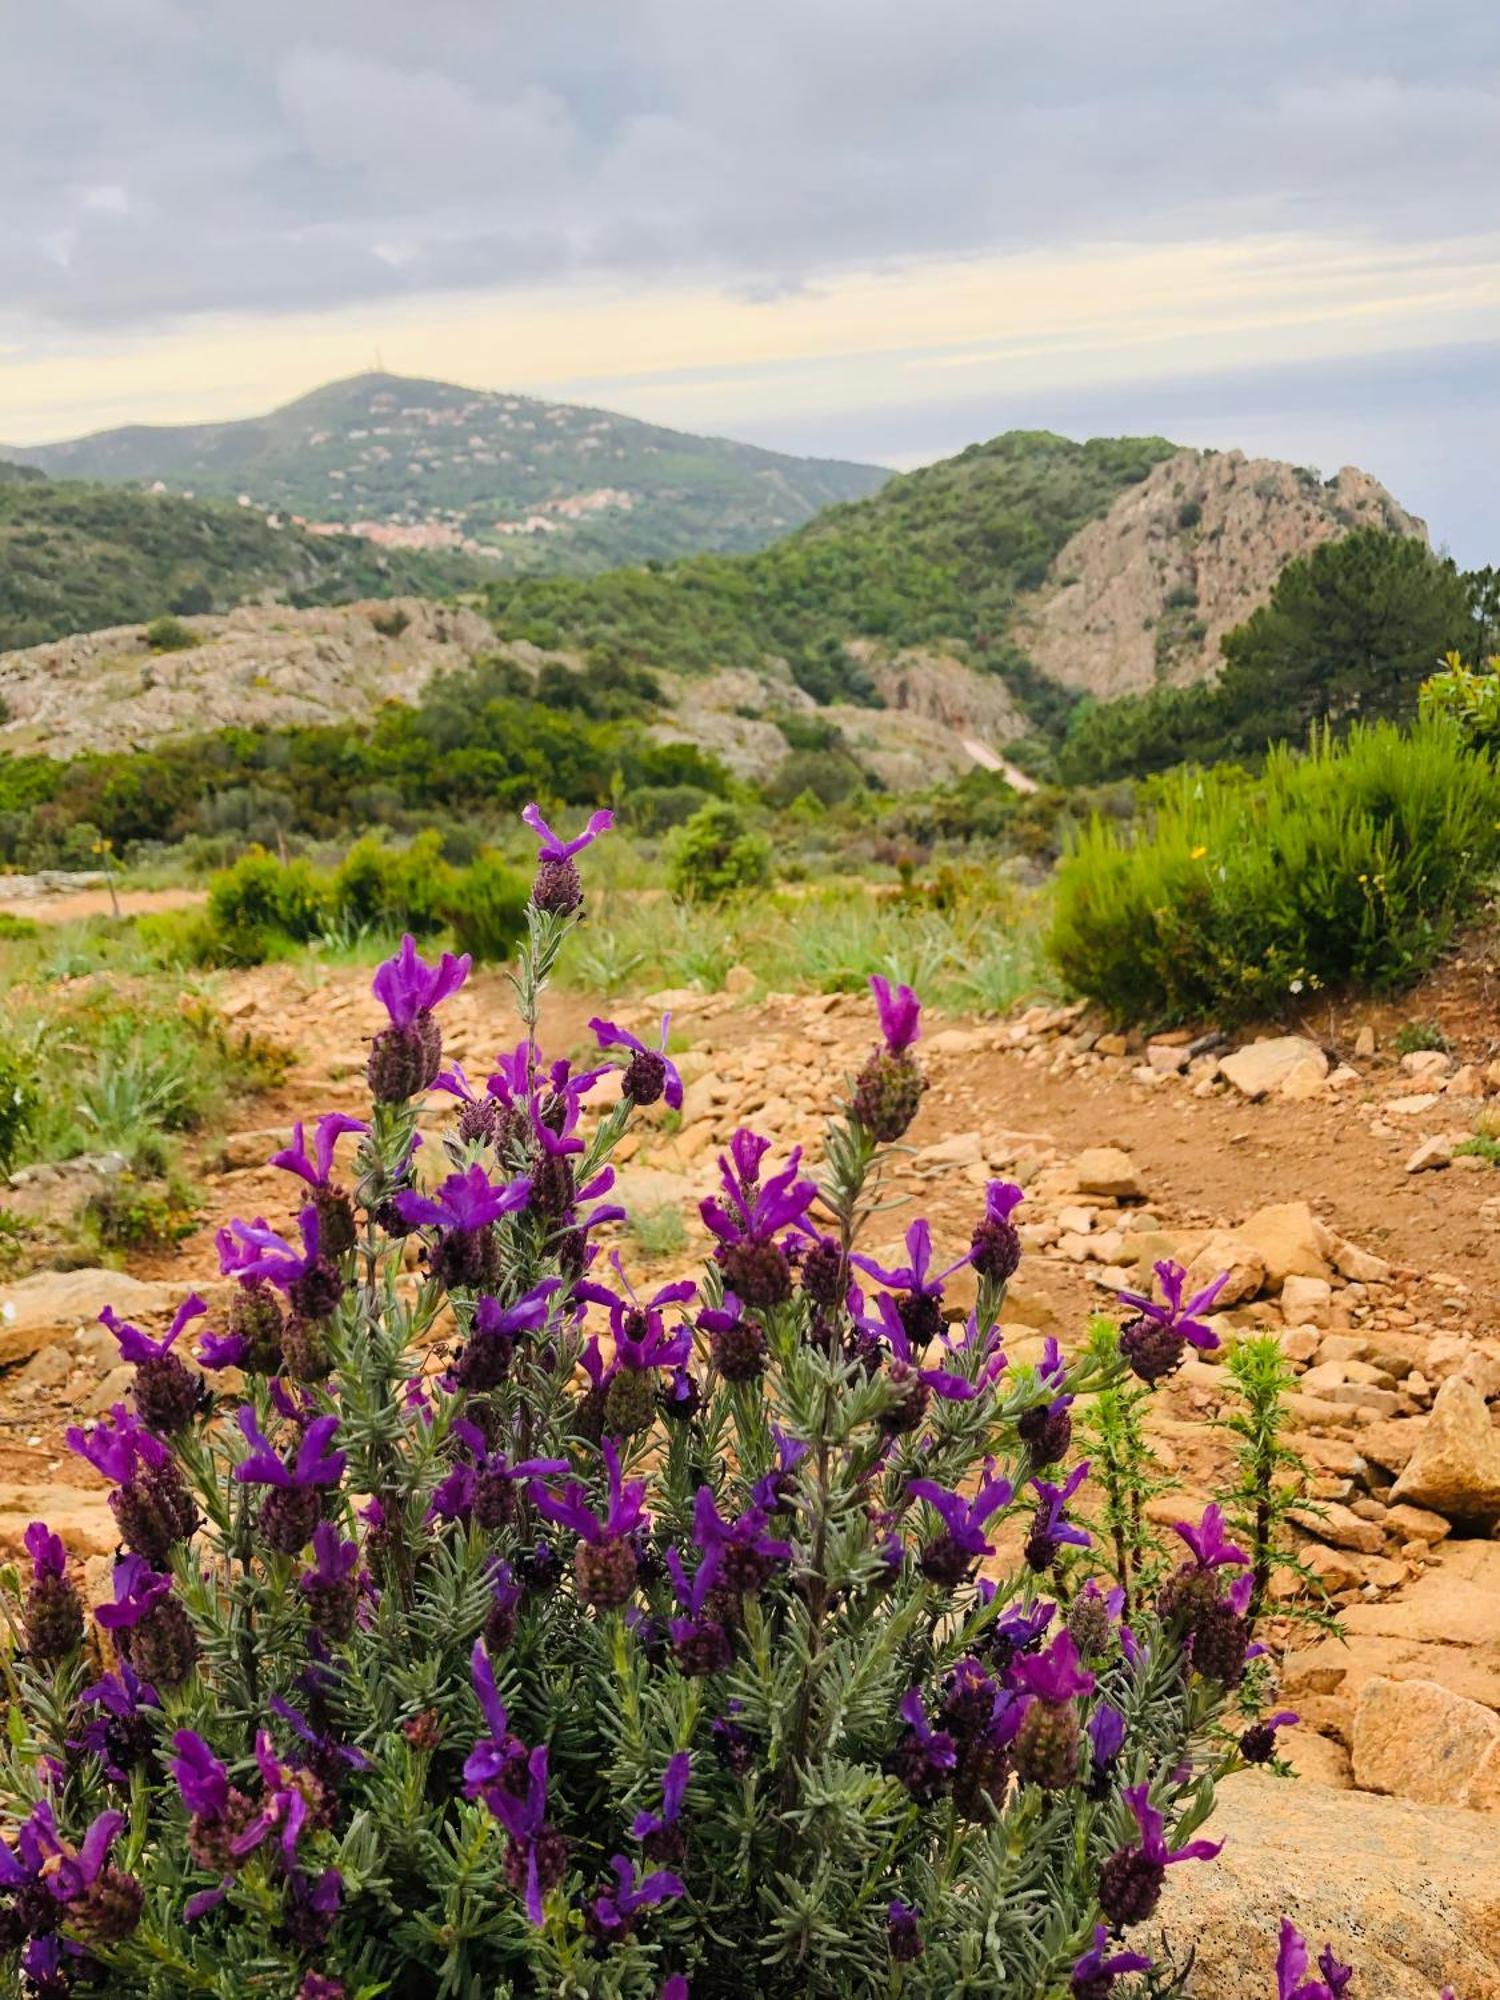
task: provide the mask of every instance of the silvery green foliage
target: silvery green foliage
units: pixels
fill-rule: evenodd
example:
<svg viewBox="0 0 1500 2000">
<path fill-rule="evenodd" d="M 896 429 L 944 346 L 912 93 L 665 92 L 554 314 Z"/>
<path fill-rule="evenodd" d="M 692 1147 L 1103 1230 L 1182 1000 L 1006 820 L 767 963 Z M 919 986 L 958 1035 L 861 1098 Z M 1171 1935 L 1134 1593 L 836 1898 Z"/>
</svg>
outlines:
<svg viewBox="0 0 1500 2000">
<path fill-rule="evenodd" d="M 290 1227 L 237 1223 L 220 1241 L 229 1303 L 209 1314 L 192 1300 L 161 1342 L 111 1321 L 137 1371 L 136 1403 L 74 1441 L 110 1479 L 125 1552 L 83 1650 L 60 1553 L 38 1529 L 31 1585 L 12 1592 L 11 1727 L 3 1793 L 15 1858 L 0 1866 L 0 1941 L 27 1992 L 316 2000 L 504 1996 L 1104 1995 L 1135 1967 L 1167 1864 L 1197 1852 L 1215 1773 L 1234 1755 L 1216 1721 L 1237 1670 L 1232 1548 L 1200 1533 L 1164 1613 L 1134 1604 L 1130 1624 L 1084 1528 L 1089 1489 L 1067 1465 L 1072 1398 L 1119 1374 L 1107 1345 L 1070 1369 L 1051 1344 L 1033 1365 L 1008 1364 L 997 1337 L 1019 1191 L 994 1184 L 979 1215 L 911 1226 L 894 1267 L 865 1256 L 891 1145 L 917 1106 L 917 1002 L 876 982 L 881 1034 L 849 1101 L 879 1106 L 880 1138 L 850 1110 L 831 1125 L 819 1174 L 738 1133 L 704 1213 L 717 1249 L 699 1282 L 640 1297 L 598 1242 L 613 1210 L 609 1157 L 642 1105 L 680 1090 L 669 1055 L 601 1021 L 593 1070 L 553 1066 L 536 1047 L 539 993 L 581 911 L 577 853 L 533 817 L 543 849 L 518 989 L 522 1035 L 486 1090 L 442 1070 L 437 1008 L 467 967 L 423 965 L 409 942 L 376 979 L 391 1020 L 371 1050 L 369 1119 L 328 1119 L 277 1157 L 302 1205 Z M 591 1114 L 607 1066 L 624 1071 L 621 1097 Z M 178 1353 L 195 1336 L 208 1387 Z"/>
</svg>

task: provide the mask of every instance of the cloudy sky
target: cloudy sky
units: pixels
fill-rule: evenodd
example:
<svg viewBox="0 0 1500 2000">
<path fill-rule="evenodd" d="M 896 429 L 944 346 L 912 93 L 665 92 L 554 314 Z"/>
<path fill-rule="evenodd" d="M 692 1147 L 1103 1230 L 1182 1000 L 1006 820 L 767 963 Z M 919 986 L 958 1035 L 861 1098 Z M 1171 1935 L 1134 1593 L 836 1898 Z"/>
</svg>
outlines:
<svg viewBox="0 0 1500 2000">
<path fill-rule="evenodd" d="M 0 0 L 0 439 L 34 442 L 109 424 L 246 415 L 370 365 L 579 400 L 784 447 L 911 465 L 1017 423 L 1086 433 L 1132 429 L 1378 473 L 1464 561 L 1500 559 L 1500 14 L 1484 0 L 624 0 Z"/>
</svg>

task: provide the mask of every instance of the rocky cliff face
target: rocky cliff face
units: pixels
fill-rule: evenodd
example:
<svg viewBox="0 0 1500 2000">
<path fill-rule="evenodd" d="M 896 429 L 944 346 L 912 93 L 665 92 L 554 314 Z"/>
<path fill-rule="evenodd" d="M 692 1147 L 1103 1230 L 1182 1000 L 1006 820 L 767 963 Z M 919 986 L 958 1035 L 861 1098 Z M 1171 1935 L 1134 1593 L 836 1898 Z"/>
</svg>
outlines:
<svg viewBox="0 0 1500 2000">
<path fill-rule="evenodd" d="M 494 648 L 494 630 L 480 615 L 415 598 L 298 611 L 279 607 L 243 607 L 227 615 L 185 619 L 199 643 L 183 651 L 153 652 L 141 626 L 107 628 L 0 656 L 0 750 L 68 757 L 83 752 L 127 749 L 231 725 L 266 727 L 324 723 L 371 714 L 386 700 L 414 701 L 433 674 L 466 666 L 476 652 Z"/>
<path fill-rule="evenodd" d="M 1012 637 L 1047 676 L 1104 700 L 1164 683 L 1185 685 L 1211 678 L 1218 672 L 1220 639 L 1267 600 L 1285 563 L 1356 527 L 1370 526 L 1427 539 L 1426 525 L 1406 512 L 1372 476 L 1348 466 L 1326 483 L 1307 470 L 1234 452 L 1182 451 L 1162 462 L 1063 547 L 1046 586 L 1017 610 Z"/>
</svg>

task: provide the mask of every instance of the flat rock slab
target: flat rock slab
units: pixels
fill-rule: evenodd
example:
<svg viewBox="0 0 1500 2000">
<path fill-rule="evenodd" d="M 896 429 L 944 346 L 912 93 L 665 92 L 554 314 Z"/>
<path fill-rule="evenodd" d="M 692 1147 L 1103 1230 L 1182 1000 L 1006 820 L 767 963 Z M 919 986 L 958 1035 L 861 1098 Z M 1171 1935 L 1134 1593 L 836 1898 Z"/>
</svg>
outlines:
<svg viewBox="0 0 1500 2000">
<path fill-rule="evenodd" d="M 1256 1101 L 1282 1086 L 1296 1072 L 1303 1071 L 1309 1080 L 1321 1081 L 1327 1075 L 1327 1059 L 1319 1045 L 1301 1037 L 1287 1036 L 1267 1039 L 1248 1044 L 1220 1059 L 1220 1074 L 1246 1097 Z"/>
<path fill-rule="evenodd" d="M 106 1268 L 87 1268 L 66 1272 L 39 1272 L 0 1289 L 0 1369 L 25 1360 L 57 1338 L 69 1338 L 80 1326 L 96 1321 L 102 1308 L 109 1304 L 125 1319 L 148 1319 L 176 1311 L 186 1288 L 159 1283 L 148 1283 Z"/>
<path fill-rule="evenodd" d="M 1465 2000 L 1500 2000 L 1500 1870 L 1495 1862 L 1494 1817 L 1245 1772 L 1225 1780 L 1207 1833 L 1226 1842 L 1217 1861 L 1172 1868 L 1158 1920 L 1178 1949 L 1196 1945 L 1193 2000 L 1246 2000 L 1276 1991 L 1275 1964 L 1279 1916 L 1286 1914 L 1315 1947 L 1330 1942 L 1338 1958 L 1355 1966 L 1360 2000 L 1433 2000 L 1446 1982 Z M 1131 1935 L 1157 1938 L 1156 1922 Z"/>
</svg>

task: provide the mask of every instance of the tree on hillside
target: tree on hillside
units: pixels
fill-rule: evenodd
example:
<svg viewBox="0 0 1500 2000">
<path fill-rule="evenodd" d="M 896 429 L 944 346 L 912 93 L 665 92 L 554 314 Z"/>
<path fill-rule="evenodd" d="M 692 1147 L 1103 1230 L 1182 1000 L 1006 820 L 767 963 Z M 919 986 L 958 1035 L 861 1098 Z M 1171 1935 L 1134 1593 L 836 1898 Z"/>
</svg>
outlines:
<svg viewBox="0 0 1500 2000">
<path fill-rule="evenodd" d="M 1408 716 L 1415 711 L 1418 687 L 1450 649 L 1464 647 L 1474 627 L 1468 585 L 1454 564 L 1416 540 L 1364 527 L 1287 564 L 1268 603 L 1221 641 L 1225 667 L 1218 687 L 1235 749 L 1257 750 L 1270 740 L 1301 737 L 1315 720 Z"/>
</svg>

